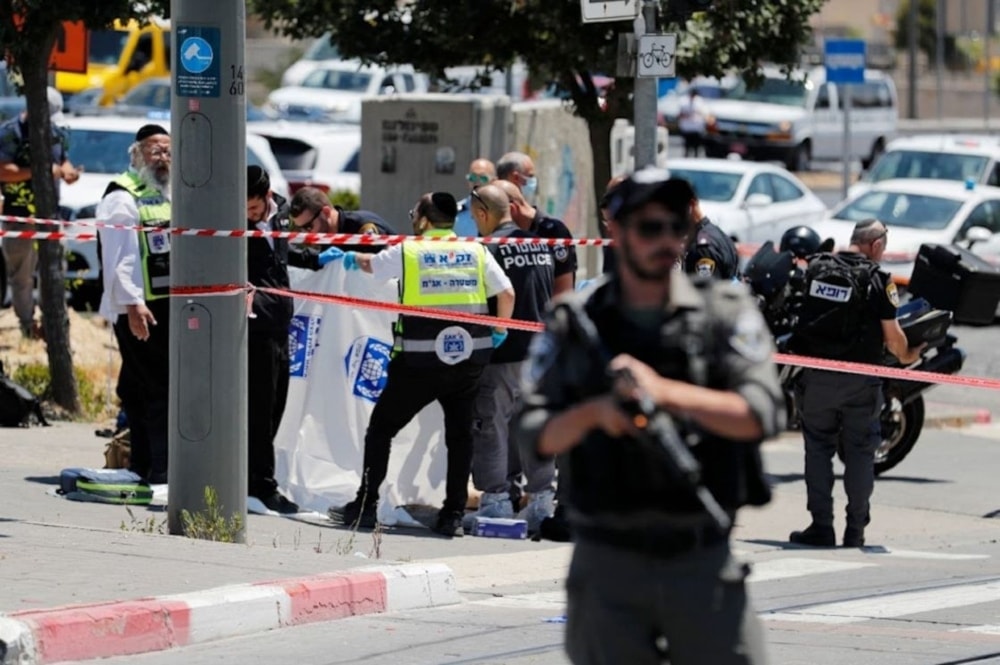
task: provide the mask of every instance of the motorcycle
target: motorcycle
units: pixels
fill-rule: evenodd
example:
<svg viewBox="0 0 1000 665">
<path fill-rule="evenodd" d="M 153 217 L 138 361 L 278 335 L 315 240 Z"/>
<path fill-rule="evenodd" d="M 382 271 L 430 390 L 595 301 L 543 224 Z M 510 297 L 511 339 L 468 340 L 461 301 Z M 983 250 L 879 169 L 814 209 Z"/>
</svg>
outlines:
<svg viewBox="0 0 1000 665">
<path fill-rule="evenodd" d="M 796 308 L 805 285 L 805 275 L 801 264 L 807 258 L 788 251 L 778 252 L 769 240 L 747 262 L 744 272 L 744 280 L 755 297 L 767 323 L 775 337 L 779 352 L 787 352 L 789 339 L 796 323 Z M 879 475 L 897 466 L 913 450 L 922 430 L 925 416 L 924 393 L 935 385 L 927 382 L 887 378 L 882 380 L 884 402 L 880 417 L 882 440 L 875 454 L 875 474 Z M 965 352 L 956 346 L 957 338 L 948 331 L 952 321 L 952 312 L 932 308 L 925 300 L 914 298 L 900 307 L 897 316 L 912 345 L 919 340 L 927 343 L 919 361 L 908 369 L 954 375 L 961 370 L 965 359 Z M 779 377 L 785 394 L 789 428 L 798 430 L 800 423 L 794 392 L 795 383 L 803 368 L 792 365 L 779 365 Z M 887 353 L 883 364 L 893 367 L 901 367 L 895 357 Z M 843 451 L 838 448 L 838 456 L 843 460 Z"/>
</svg>

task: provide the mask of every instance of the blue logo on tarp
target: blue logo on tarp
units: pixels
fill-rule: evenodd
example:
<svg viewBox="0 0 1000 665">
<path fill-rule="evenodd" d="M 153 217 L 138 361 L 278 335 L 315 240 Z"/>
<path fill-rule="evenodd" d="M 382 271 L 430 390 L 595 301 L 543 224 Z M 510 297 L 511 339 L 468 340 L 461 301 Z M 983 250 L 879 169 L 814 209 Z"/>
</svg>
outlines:
<svg viewBox="0 0 1000 665">
<path fill-rule="evenodd" d="M 307 377 L 312 358 L 318 345 L 318 336 L 321 317 L 312 317 L 301 315 L 296 315 L 289 324 L 289 354 L 290 360 L 289 373 L 291 377 Z"/>
<path fill-rule="evenodd" d="M 353 396 L 375 403 L 386 385 L 388 375 L 387 370 L 391 356 L 391 345 L 379 339 L 365 336 L 355 339 L 349 347 L 345 356 L 345 372 L 348 380 L 352 385 Z"/>
<path fill-rule="evenodd" d="M 199 37 L 189 37 L 182 42 L 180 55 L 182 65 L 187 71 L 196 74 L 204 73 L 211 66 L 214 56 L 213 50 L 207 41 Z"/>
</svg>

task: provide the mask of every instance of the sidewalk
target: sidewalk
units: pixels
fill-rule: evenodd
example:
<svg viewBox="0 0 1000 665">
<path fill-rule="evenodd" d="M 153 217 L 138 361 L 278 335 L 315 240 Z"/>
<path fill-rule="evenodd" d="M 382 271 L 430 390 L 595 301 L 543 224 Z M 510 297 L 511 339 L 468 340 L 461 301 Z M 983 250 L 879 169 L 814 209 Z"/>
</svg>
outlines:
<svg viewBox="0 0 1000 665">
<path fill-rule="evenodd" d="M 0 599 L 0 664 L 26 665 L 145 652 L 264 631 L 298 623 L 331 620 L 359 614 L 431 607 L 462 602 L 461 592 L 494 590 L 530 579 L 559 579 L 565 574 L 569 545 L 468 537 L 451 541 L 417 529 L 388 530 L 376 544 L 370 533 L 355 534 L 320 517 L 287 518 L 249 515 L 246 545 L 221 544 L 156 533 L 165 518 L 161 506 L 124 508 L 119 506 L 74 502 L 50 495 L 62 467 L 102 466 L 103 441 L 94 436 L 94 425 L 58 423 L 48 428 L 0 429 L 0 493 L 5 498 L 0 511 L 0 567 L 4 587 Z M 927 405 L 927 427 L 974 423 L 985 415 L 934 403 Z M 745 517 L 757 535 L 785 528 L 773 525 L 775 504 L 764 514 Z M 801 512 L 800 497 L 793 496 L 786 510 Z"/>
</svg>

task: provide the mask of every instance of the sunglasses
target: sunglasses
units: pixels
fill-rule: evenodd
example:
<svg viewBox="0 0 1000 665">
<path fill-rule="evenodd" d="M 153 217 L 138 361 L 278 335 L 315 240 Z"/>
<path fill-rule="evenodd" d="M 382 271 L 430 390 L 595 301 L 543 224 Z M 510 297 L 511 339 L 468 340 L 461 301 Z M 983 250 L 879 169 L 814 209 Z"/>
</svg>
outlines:
<svg viewBox="0 0 1000 665">
<path fill-rule="evenodd" d="M 304 224 L 300 225 L 295 225 L 296 230 L 301 231 L 311 231 L 317 219 L 322 211 L 322 207 L 321 209 L 316 211 L 308 222 Z"/>
<path fill-rule="evenodd" d="M 676 218 L 672 220 L 649 218 L 636 220 L 627 226 L 635 229 L 637 233 L 641 238 L 648 239 L 653 239 L 669 233 L 674 236 L 680 238 L 686 236 L 691 229 L 691 225 L 687 219 L 681 218 Z"/>
<path fill-rule="evenodd" d="M 471 183 L 476 184 L 487 184 L 491 181 L 491 177 L 485 174 L 468 173 L 466 176 L 466 180 Z"/>
<path fill-rule="evenodd" d="M 478 193 L 474 188 L 470 193 L 470 196 L 481 204 L 486 211 L 489 212 L 490 208 L 483 198 Z"/>
</svg>

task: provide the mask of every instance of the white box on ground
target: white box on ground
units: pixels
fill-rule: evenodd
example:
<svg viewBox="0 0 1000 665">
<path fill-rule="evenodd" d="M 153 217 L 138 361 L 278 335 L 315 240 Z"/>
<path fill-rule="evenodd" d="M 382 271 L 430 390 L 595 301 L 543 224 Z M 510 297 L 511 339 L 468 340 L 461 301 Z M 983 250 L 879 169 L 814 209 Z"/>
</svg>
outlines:
<svg viewBox="0 0 1000 665">
<path fill-rule="evenodd" d="M 649 35 L 640 35 L 638 39 L 637 60 L 637 77 L 670 78 L 675 78 L 675 56 L 677 44 L 677 34 L 651 34 Z"/>
</svg>

